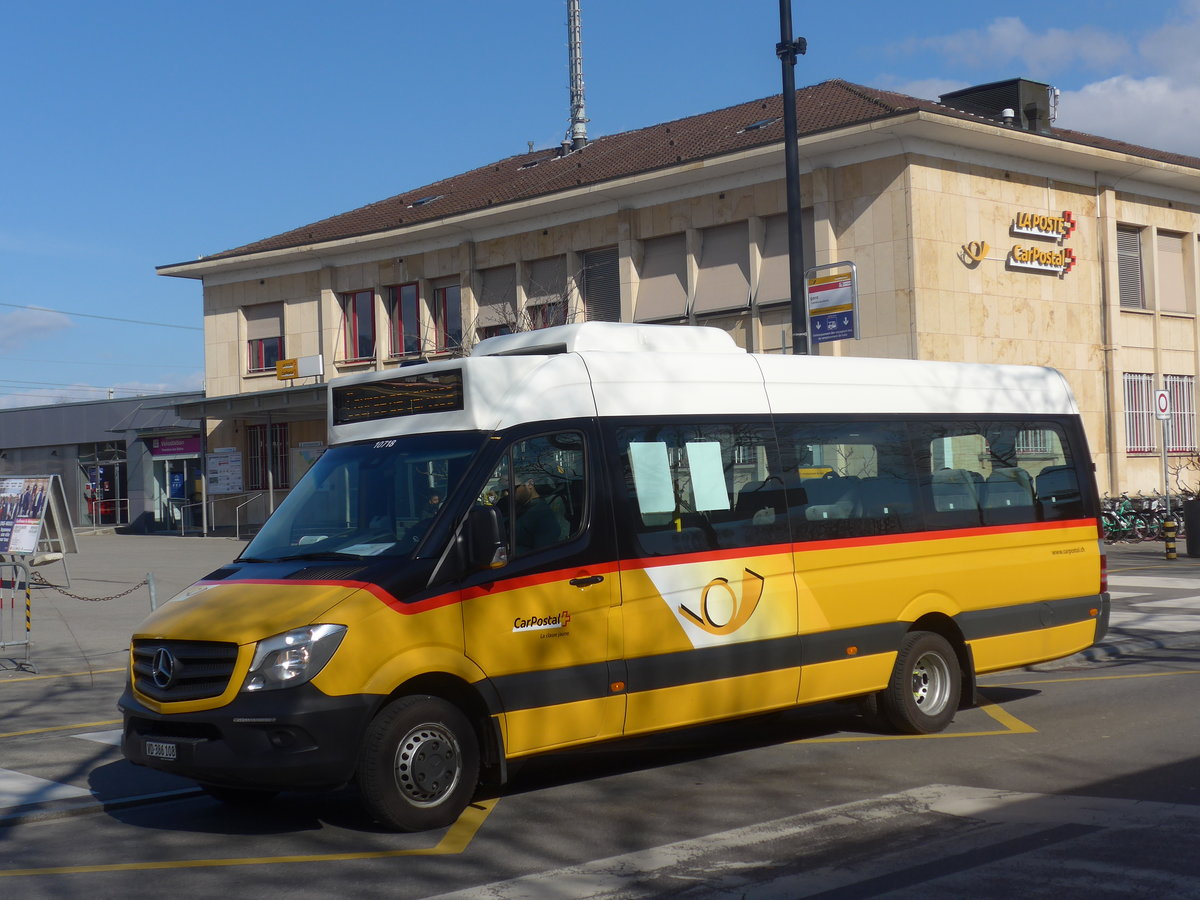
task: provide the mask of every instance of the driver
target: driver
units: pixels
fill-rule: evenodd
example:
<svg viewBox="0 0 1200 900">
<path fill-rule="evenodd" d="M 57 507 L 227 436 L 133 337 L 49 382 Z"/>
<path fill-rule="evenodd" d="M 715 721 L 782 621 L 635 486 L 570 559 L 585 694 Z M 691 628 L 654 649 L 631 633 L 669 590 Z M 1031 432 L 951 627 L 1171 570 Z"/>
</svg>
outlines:
<svg viewBox="0 0 1200 900">
<path fill-rule="evenodd" d="M 514 540 L 517 555 L 531 552 L 557 542 L 565 536 L 565 523 L 546 499 L 553 491 L 553 485 L 547 480 L 536 480 L 530 477 L 515 487 L 516 517 Z"/>
</svg>

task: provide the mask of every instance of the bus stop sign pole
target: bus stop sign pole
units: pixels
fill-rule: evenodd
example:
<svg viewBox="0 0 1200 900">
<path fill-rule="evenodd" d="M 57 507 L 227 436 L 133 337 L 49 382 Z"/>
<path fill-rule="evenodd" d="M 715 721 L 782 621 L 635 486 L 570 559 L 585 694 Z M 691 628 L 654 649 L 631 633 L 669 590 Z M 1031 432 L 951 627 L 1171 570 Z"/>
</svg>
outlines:
<svg viewBox="0 0 1200 900">
<path fill-rule="evenodd" d="M 1168 471 L 1168 425 L 1171 415 L 1170 397 L 1168 390 L 1157 390 L 1155 394 L 1155 414 L 1161 423 L 1161 454 L 1165 513 L 1163 522 L 1165 554 L 1167 559 L 1177 559 L 1175 541 L 1175 524 L 1171 516 L 1170 493 Z"/>
<path fill-rule="evenodd" d="M 780 0 L 780 17 L 781 39 L 776 46 L 776 54 L 782 65 L 782 92 L 784 127 L 786 186 L 792 336 L 793 354 L 807 354 L 809 350 L 807 327 L 807 312 L 804 296 L 804 278 L 801 204 L 795 100 L 795 58 L 806 53 L 807 41 L 802 37 L 793 38 L 792 29 L 791 0 Z"/>
</svg>

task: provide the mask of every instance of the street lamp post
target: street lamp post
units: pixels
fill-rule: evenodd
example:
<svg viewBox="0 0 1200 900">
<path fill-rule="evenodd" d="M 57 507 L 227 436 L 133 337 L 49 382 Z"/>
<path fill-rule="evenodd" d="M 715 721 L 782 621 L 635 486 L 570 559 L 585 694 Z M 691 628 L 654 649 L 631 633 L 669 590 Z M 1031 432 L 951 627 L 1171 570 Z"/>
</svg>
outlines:
<svg viewBox="0 0 1200 900">
<path fill-rule="evenodd" d="M 807 328 L 807 310 L 804 297 L 803 243 L 795 100 L 795 58 L 806 53 L 807 41 L 802 37 L 793 37 L 792 29 L 791 0 L 780 0 L 780 17 L 781 39 L 776 46 L 776 54 L 782 64 L 782 96 L 784 113 L 786 192 L 789 240 L 790 305 L 792 328 L 792 349 L 794 354 L 807 354 L 809 350 Z"/>
</svg>

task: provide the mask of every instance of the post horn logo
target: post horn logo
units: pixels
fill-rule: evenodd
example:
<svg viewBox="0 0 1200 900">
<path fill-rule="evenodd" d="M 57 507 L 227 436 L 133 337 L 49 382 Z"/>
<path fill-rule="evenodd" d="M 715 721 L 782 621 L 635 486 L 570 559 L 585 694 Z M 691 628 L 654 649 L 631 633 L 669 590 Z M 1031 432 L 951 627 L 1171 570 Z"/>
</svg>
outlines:
<svg viewBox="0 0 1200 900">
<path fill-rule="evenodd" d="M 682 604 L 678 610 L 698 627 L 711 635 L 724 636 L 732 634 L 741 628 L 749 621 L 761 599 L 765 580 L 763 576 L 747 568 L 744 573 L 748 576 L 743 582 L 741 599 L 737 597 L 727 578 L 717 577 L 705 586 L 701 593 L 699 614 Z M 710 610 L 710 597 L 715 589 L 729 595 L 725 601 L 714 600 L 714 605 L 718 606 L 719 611 Z"/>
<path fill-rule="evenodd" d="M 977 263 L 986 258 L 990 248 L 986 241 L 972 241 L 962 246 L 962 250 L 965 256 Z"/>
</svg>

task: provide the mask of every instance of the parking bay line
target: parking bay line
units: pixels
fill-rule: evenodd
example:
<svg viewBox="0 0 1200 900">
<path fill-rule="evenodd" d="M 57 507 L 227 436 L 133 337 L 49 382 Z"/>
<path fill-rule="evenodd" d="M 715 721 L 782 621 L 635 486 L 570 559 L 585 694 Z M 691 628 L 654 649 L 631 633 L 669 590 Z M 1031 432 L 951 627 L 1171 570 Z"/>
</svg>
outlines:
<svg viewBox="0 0 1200 900">
<path fill-rule="evenodd" d="M 914 740 L 930 740 L 967 738 L 1037 733 L 1037 729 L 1020 720 L 999 705 L 989 700 L 980 693 L 978 697 L 978 708 L 1002 725 L 1002 729 L 959 732 L 940 732 L 929 734 L 858 734 L 833 737 L 811 738 L 802 738 L 792 742 L 797 744 L 832 743 L 851 743 Z"/>
<path fill-rule="evenodd" d="M 270 857 L 194 859 L 152 861 L 0 870 L 0 879 L 6 878 L 69 874 L 88 874 L 106 872 L 167 870 L 197 868 L 208 868 L 295 863 L 352 861 L 410 856 L 455 855 L 464 851 L 497 803 L 496 798 L 471 804 L 434 847 L 415 847 L 402 849 Z"/>
</svg>

